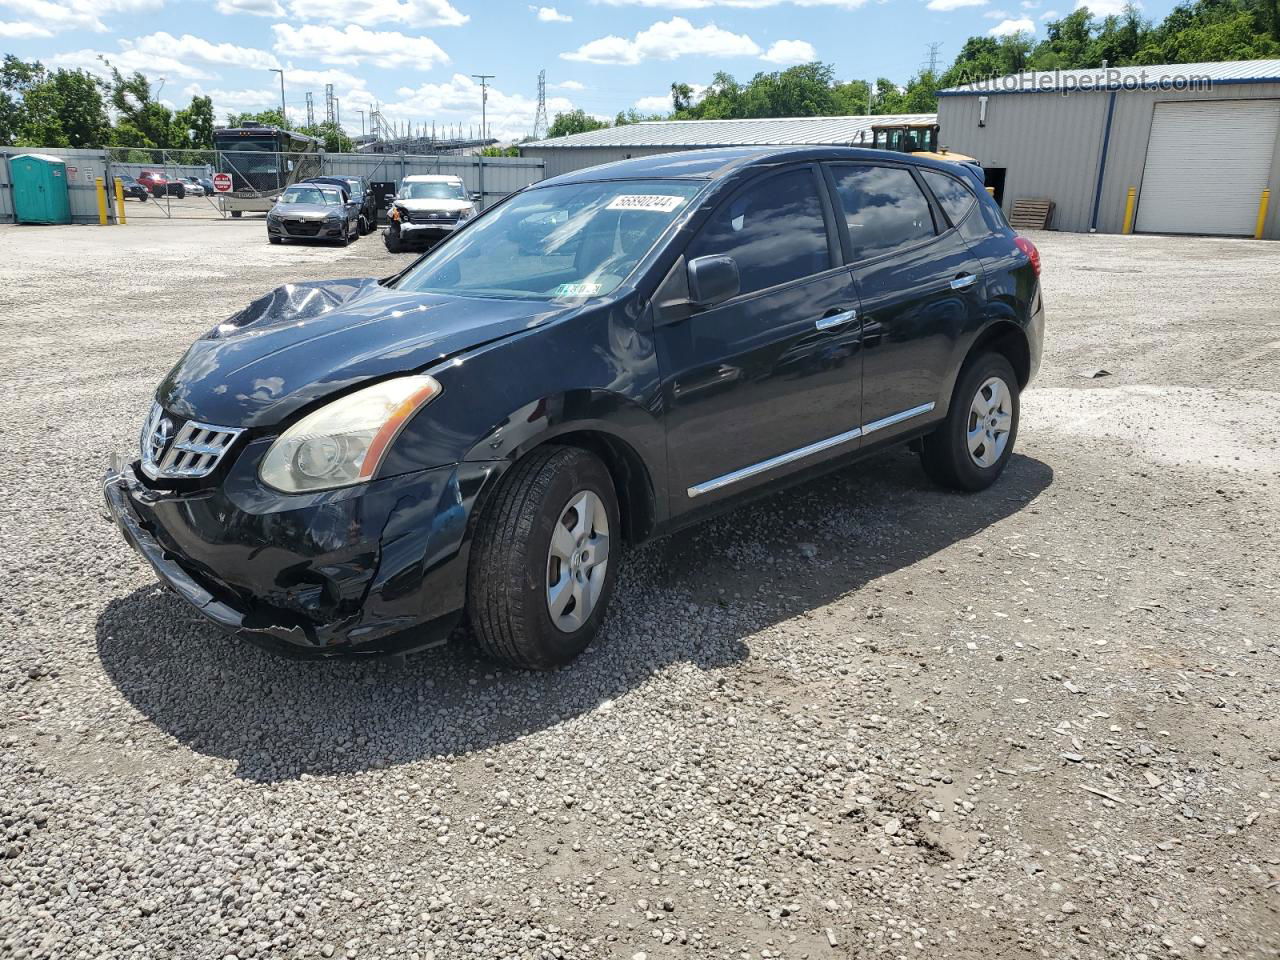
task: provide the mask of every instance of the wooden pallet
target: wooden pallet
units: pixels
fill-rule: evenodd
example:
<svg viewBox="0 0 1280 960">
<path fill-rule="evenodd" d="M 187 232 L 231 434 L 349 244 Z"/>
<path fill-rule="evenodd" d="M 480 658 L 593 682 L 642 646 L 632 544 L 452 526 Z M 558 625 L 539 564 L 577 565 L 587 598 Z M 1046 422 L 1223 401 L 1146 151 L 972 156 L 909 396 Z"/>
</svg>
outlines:
<svg viewBox="0 0 1280 960">
<path fill-rule="evenodd" d="M 1039 230 L 1048 229 L 1051 220 L 1055 202 L 1046 198 L 1022 198 L 1015 201 L 1009 220 L 1011 225 L 1016 229 L 1035 229 Z"/>
</svg>

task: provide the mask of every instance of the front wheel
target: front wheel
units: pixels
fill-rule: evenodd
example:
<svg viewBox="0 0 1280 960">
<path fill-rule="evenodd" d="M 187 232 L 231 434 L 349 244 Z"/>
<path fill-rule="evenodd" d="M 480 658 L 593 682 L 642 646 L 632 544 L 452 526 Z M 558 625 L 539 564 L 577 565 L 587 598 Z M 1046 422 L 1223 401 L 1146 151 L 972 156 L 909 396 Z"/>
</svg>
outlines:
<svg viewBox="0 0 1280 960">
<path fill-rule="evenodd" d="M 510 469 L 485 507 L 478 524 L 469 564 L 467 611 L 479 647 L 487 656 L 522 669 L 548 669 L 571 661 L 589 645 L 602 622 L 615 581 L 617 562 L 611 555 L 611 535 L 620 529 L 617 499 L 610 474 L 599 458 L 579 448 L 550 446 L 532 452 Z"/>
<path fill-rule="evenodd" d="M 1000 476 L 1012 454 L 1018 428 L 1020 404 L 1018 380 L 1008 359 L 1000 354 L 992 352 L 979 355 L 962 370 L 955 389 L 947 418 L 922 443 L 922 463 L 929 477 L 941 485 L 965 491 L 978 491 L 990 486 Z"/>
</svg>

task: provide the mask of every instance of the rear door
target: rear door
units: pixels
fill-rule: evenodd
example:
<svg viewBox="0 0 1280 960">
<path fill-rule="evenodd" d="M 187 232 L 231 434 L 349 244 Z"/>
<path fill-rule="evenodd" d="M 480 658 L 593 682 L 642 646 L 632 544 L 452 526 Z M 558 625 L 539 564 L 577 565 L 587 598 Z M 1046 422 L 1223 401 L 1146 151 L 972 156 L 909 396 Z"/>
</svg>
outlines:
<svg viewBox="0 0 1280 960">
<path fill-rule="evenodd" d="M 831 163 L 827 170 L 842 219 L 842 232 L 862 309 L 863 382 L 862 415 L 863 442 L 873 442 L 906 432 L 942 415 L 944 386 L 951 382 L 949 368 L 962 335 L 983 322 L 983 265 L 924 190 L 910 164 Z"/>
<path fill-rule="evenodd" d="M 857 447 L 861 396 L 856 294 L 848 270 L 842 266 L 834 220 L 817 166 L 807 164 L 760 176 L 723 200 L 687 247 L 686 261 L 715 254 L 734 258 L 741 279 L 739 295 L 678 322 L 654 328 L 663 371 L 673 515 L 735 493 L 826 457 Z"/>
</svg>

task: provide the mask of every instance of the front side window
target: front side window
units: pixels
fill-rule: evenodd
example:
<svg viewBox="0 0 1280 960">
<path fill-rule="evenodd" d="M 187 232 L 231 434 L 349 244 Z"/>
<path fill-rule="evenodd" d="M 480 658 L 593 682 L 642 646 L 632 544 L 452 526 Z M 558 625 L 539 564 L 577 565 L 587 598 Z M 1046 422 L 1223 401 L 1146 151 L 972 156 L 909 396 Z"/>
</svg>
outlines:
<svg viewBox="0 0 1280 960">
<path fill-rule="evenodd" d="M 727 255 L 737 262 L 740 279 L 740 293 L 746 294 L 824 271 L 831 266 L 826 229 L 815 178 L 810 169 L 800 169 L 772 176 L 749 186 L 718 208 L 686 250 L 688 260 L 709 255 Z"/>
<path fill-rule="evenodd" d="M 976 203 L 976 199 L 972 192 L 954 177 L 930 170 L 921 170 L 922 176 L 947 215 L 952 225 L 959 225 Z"/>
<path fill-rule="evenodd" d="M 675 180 L 635 180 L 574 184 L 528 189 L 494 208 L 426 256 L 394 284 L 397 289 L 480 297 L 538 300 L 576 299 L 611 294 L 632 272 L 670 224 L 683 213 L 705 183 Z M 434 188 L 447 184 L 406 184 Z"/>
<path fill-rule="evenodd" d="M 419 183 L 407 183 L 403 185 L 398 195 L 398 199 L 409 199 L 413 200 L 430 199 L 465 200 L 467 198 L 462 185 L 444 182 L 423 182 Z"/>
<path fill-rule="evenodd" d="M 902 167 L 863 165 L 833 165 L 832 171 L 838 197 L 848 229 L 854 261 L 864 260 L 915 244 L 936 235 L 930 205 L 909 171 Z"/>
</svg>

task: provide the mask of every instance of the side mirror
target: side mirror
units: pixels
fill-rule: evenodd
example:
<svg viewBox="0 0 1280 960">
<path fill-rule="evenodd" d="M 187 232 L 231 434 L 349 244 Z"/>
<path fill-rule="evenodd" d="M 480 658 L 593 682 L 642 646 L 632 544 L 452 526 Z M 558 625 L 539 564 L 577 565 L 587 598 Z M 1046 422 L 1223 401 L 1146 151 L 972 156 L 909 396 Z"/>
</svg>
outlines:
<svg viewBox="0 0 1280 960">
<path fill-rule="evenodd" d="M 690 301 L 700 307 L 711 307 L 739 294 L 740 280 L 737 264 L 732 257 L 719 255 L 709 255 L 691 260 L 687 266 L 690 297 Z"/>
<path fill-rule="evenodd" d="M 478 203 L 482 202 L 483 197 L 481 193 L 476 192 L 470 194 L 470 201 L 474 203 Z"/>
</svg>

